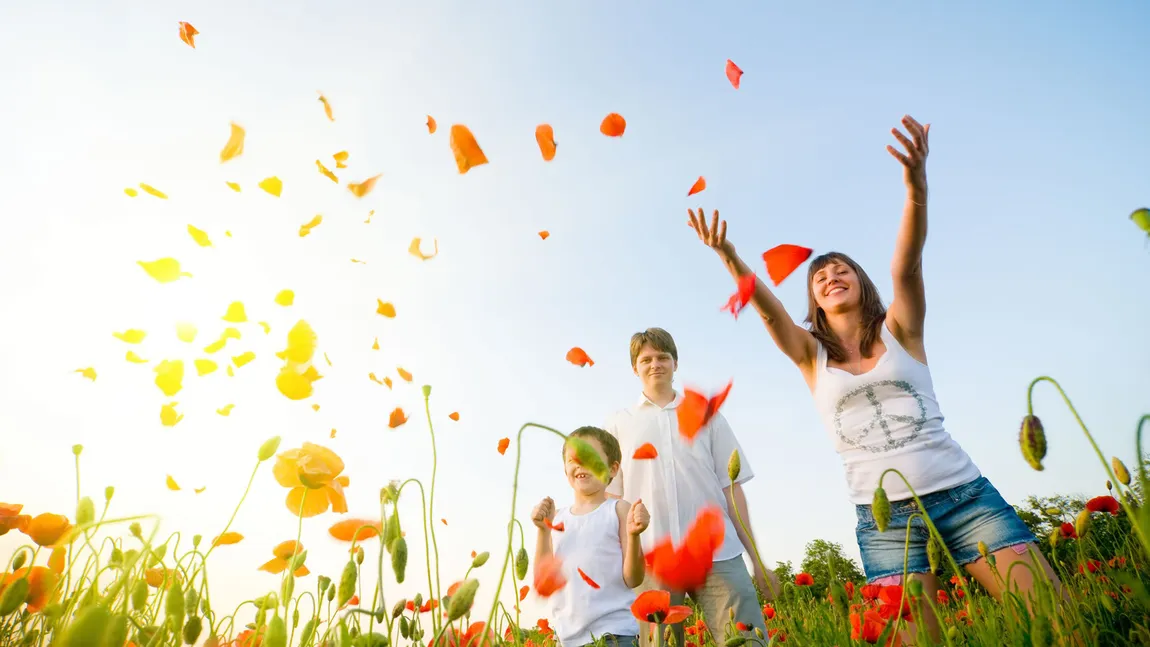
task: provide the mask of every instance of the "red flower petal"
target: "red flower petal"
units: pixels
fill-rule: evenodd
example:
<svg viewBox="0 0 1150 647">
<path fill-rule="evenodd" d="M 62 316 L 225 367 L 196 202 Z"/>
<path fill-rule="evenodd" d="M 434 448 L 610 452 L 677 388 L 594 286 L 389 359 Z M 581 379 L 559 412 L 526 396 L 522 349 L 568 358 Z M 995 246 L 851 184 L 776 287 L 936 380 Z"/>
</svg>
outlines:
<svg viewBox="0 0 1150 647">
<path fill-rule="evenodd" d="M 813 249 L 787 244 L 783 244 L 770 249 L 762 255 L 769 275 L 774 285 L 778 286 L 781 282 L 811 256 Z"/>
<path fill-rule="evenodd" d="M 655 447 L 650 443 L 646 443 L 636 449 L 633 455 L 633 459 L 639 460 L 646 459 L 653 459 L 657 457 L 658 453 Z"/>
<path fill-rule="evenodd" d="M 584 572 L 581 568 L 577 568 L 577 572 L 586 583 L 591 587 L 595 589 L 599 589 L 601 587 L 597 583 Z"/>
<path fill-rule="evenodd" d="M 725 388 L 710 399 L 695 390 L 689 388 L 684 390 L 684 398 L 676 410 L 679 427 L 679 433 L 691 443 L 701 429 L 706 426 L 718 411 L 727 397 L 734 382 L 729 382 Z"/>
<path fill-rule="evenodd" d="M 564 587 L 568 583 L 562 571 L 562 563 L 555 555 L 537 560 L 534 575 L 534 588 L 539 597 L 548 597 Z"/>
<path fill-rule="evenodd" d="M 739 89 L 741 77 L 743 72 L 734 62 L 728 59 L 726 63 L 726 76 L 735 89 Z"/>
<path fill-rule="evenodd" d="M 752 272 L 739 278 L 738 280 L 736 293 L 730 297 L 727 303 L 722 309 L 728 311 L 737 319 L 739 314 L 748 304 L 751 300 L 754 294 L 756 286 L 756 275 Z"/>
<path fill-rule="evenodd" d="M 700 176 L 697 180 L 692 186 L 689 191 L 687 195 L 690 196 L 701 192 L 706 189 L 706 182 L 704 176 Z"/>
</svg>

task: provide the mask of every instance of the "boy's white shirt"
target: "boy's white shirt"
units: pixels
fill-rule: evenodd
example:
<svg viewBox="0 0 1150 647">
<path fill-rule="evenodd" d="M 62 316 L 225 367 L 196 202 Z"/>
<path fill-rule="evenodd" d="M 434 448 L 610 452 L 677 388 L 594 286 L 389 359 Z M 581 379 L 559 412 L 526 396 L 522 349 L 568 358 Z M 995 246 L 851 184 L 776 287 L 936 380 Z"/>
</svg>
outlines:
<svg viewBox="0 0 1150 647">
<path fill-rule="evenodd" d="M 755 475 L 746 456 L 723 415 L 718 412 L 691 442 L 680 436 L 676 410 L 684 396 L 676 391 L 674 400 L 662 408 L 643 395 L 635 405 L 618 411 L 609 417 L 605 429 L 619 440 L 622 456 L 620 472 L 607 487 L 608 493 L 630 502 L 642 500 L 650 515 L 650 524 L 640 537 L 644 552 L 649 552 L 657 542 L 670 534 L 675 546 L 679 546 L 688 529 L 702 509 L 709 505 L 718 505 L 725 513 L 725 539 L 713 558 L 718 561 L 740 557 L 745 550 L 737 534 L 733 515 L 723 489 L 731 484 L 727 468 L 732 451 L 739 450 L 741 467 L 736 483 L 748 482 Z M 650 442 L 659 454 L 655 459 L 633 459 L 634 450 Z"/>
</svg>

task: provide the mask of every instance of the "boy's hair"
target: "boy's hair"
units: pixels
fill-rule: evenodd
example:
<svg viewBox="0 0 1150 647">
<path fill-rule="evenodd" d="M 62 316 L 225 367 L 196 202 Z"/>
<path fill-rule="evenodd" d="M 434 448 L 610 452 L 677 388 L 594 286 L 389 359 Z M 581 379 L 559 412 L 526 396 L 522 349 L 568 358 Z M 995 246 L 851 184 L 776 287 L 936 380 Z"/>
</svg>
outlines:
<svg viewBox="0 0 1150 647">
<path fill-rule="evenodd" d="M 630 356 L 632 367 L 635 368 L 638 356 L 644 345 L 649 345 L 657 351 L 669 353 L 675 361 L 678 361 L 677 347 L 671 335 L 666 330 L 656 327 L 651 327 L 644 331 L 635 333 L 630 339 Z"/>
<path fill-rule="evenodd" d="M 621 463 L 622 459 L 622 455 L 620 446 L 615 436 L 601 428 L 593 426 L 583 426 L 570 433 L 568 437 L 577 437 L 585 439 L 593 439 L 599 442 L 606 454 L 608 466 L 608 468 L 617 463 Z M 566 454 L 567 444 L 564 442 L 562 455 L 565 462 Z"/>
</svg>

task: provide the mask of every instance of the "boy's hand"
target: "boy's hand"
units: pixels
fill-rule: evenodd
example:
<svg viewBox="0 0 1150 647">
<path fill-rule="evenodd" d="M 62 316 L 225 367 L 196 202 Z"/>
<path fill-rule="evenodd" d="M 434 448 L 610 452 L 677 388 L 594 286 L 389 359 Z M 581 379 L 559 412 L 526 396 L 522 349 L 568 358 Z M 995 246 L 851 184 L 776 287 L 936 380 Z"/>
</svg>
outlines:
<svg viewBox="0 0 1150 647">
<path fill-rule="evenodd" d="M 650 520 L 650 516 L 646 508 L 639 498 L 631 507 L 628 513 L 627 520 L 627 530 L 630 535 L 634 536 L 638 536 L 648 527 Z"/>
<path fill-rule="evenodd" d="M 534 508 L 532 512 L 532 523 L 541 530 L 550 530 L 546 522 L 550 521 L 555 512 L 554 502 L 550 497 L 546 497 L 538 504 Z"/>
</svg>

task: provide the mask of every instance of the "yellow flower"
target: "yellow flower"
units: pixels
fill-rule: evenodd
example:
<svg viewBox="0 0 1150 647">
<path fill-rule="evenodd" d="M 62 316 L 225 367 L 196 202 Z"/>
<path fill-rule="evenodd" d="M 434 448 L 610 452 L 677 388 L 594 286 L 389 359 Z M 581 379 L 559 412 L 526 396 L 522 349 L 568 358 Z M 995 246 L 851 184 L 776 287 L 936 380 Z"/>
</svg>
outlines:
<svg viewBox="0 0 1150 647">
<path fill-rule="evenodd" d="M 344 513 L 348 511 L 343 488 L 350 484 L 349 478 L 341 473 L 345 467 L 341 458 L 330 449 L 306 441 L 301 448 L 288 450 L 278 455 L 273 473 L 278 483 L 283 487 L 290 488 L 286 500 L 286 506 L 292 513 L 307 517 L 317 516 L 330 508 L 337 513 Z"/>
<path fill-rule="evenodd" d="M 50 513 L 42 513 L 28 521 L 26 527 L 21 530 L 37 544 L 44 547 L 52 547 L 56 545 L 67 537 L 72 527 L 66 516 Z"/>
</svg>

